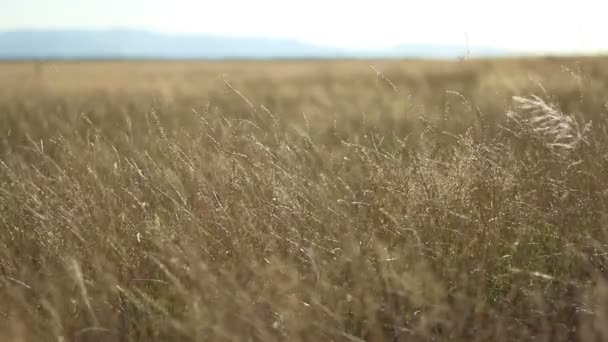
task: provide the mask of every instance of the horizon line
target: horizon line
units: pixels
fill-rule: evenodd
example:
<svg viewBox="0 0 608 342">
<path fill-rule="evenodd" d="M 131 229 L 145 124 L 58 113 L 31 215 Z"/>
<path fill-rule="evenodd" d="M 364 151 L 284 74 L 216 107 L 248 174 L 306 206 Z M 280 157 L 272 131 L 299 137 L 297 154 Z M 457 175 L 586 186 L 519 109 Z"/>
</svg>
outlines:
<svg viewBox="0 0 608 342">
<path fill-rule="evenodd" d="M 325 55 L 321 56 L 309 55 L 277 57 L 281 59 L 307 59 L 311 58 L 318 59 L 368 59 L 372 58 L 389 59 L 429 58 L 434 59 L 482 58 L 506 57 L 513 58 L 530 56 L 533 57 L 554 56 L 558 57 L 567 56 L 603 56 L 608 54 L 608 49 L 579 50 L 575 49 L 548 49 L 540 50 L 518 49 L 510 47 L 501 47 L 494 45 L 479 45 L 443 43 L 406 42 L 382 46 L 368 47 L 347 47 L 334 44 L 321 44 L 295 37 L 274 37 L 262 35 L 241 34 L 237 35 L 202 32 L 170 31 L 152 28 L 140 28 L 125 26 L 111 26 L 107 27 L 16 27 L 0 29 L 0 35 L 20 33 L 68 33 L 72 32 L 87 33 L 104 33 L 129 32 L 158 35 L 168 37 L 204 37 L 222 39 L 255 39 L 273 42 L 286 42 L 297 43 L 316 48 L 334 49 L 345 56 L 329 57 Z M 420 57 L 401 53 L 382 55 L 383 51 L 408 47 L 462 48 L 464 53 L 460 56 L 447 57 L 443 56 L 434 57 L 419 53 Z M 235 57 L 215 58 L 217 57 L 173 57 L 153 56 L 149 59 L 174 59 L 178 60 L 197 59 L 209 60 L 216 59 L 230 59 Z M 74 59 L 89 58 L 88 56 L 49 56 L 49 59 Z M 138 56 L 107 56 L 111 59 L 138 59 Z M 363 53 L 378 54 L 371 56 L 353 56 L 352 53 Z M 264 57 L 247 56 L 246 59 L 269 59 Z M 103 56 L 92 56 L 91 58 L 107 59 Z M 42 57 L 29 58 L 35 60 L 44 58 Z M 471 50 L 483 50 L 480 52 L 471 52 Z M 0 56 L 3 61 L 8 58 Z M 241 55 L 235 58 L 241 59 Z"/>
</svg>

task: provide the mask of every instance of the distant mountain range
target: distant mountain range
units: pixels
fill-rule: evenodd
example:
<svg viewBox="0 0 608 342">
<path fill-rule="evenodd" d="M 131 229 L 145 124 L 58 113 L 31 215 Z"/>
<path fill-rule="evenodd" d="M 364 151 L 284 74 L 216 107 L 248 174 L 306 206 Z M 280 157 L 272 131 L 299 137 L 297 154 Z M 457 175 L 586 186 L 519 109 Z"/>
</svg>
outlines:
<svg viewBox="0 0 608 342">
<path fill-rule="evenodd" d="M 300 42 L 294 40 L 244 37 L 227 37 L 193 34 L 168 34 L 144 31 L 130 30 L 88 31 L 81 30 L 23 31 L 0 32 L 0 59 L 7 60 L 80 59 L 274 59 L 337 58 L 458 58 L 466 55 L 469 49 L 471 56 L 492 56 L 503 55 L 499 49 L 459 46 L 435 45 L 407 45 L 384 49 L 343 49 L 317 46 Z"/>
</svg>

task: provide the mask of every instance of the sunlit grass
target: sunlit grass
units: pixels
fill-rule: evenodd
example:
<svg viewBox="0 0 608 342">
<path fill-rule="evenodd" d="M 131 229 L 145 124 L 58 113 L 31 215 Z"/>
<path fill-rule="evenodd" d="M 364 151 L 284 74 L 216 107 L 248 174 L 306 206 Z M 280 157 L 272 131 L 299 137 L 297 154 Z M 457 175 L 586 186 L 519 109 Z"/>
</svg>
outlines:
<svg viewBox="0 0 608 342">
<path fill-rule="evenodd" d="M 292 340 L 320 341 L 503 340 L 602 340 L 607 338 L 606 236 L 608 188 L 607 61 L 599 58 L 576 60 L 524 60 L 444 62 L 340 62 L 188 64 L 115 64 L 3 65 L 0 98 L 0 339 L 13 341 Z"/>
</svg>

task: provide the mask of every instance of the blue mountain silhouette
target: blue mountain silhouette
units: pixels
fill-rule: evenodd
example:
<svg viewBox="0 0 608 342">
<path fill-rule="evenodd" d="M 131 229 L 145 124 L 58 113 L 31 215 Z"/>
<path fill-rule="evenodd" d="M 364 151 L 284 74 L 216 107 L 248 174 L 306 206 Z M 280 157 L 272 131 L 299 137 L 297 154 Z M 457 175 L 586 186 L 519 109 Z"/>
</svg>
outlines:
<svg viewBox="0 0 608 342">
<path fill-rule="evenodd" d="M 317 46 L 300 42 L 295 40 L 248 37 L 229 37 L 194 34 L 169 34 L 135 30 L 108 30 L 104 31 L 68 30 L 23 30 L 0 33 L 0 59 L 216 59 L 258 59 L 303 58 L 382 58 L 417 57 L 454 58 L 465 55 L 467 50 L 465 46 L 423 45 L 407 45 L 386 49 L 350 50 Z M 499 55 L 500 51 L 491 49 L 473 50 L 473 55 Z"/>
</svg>

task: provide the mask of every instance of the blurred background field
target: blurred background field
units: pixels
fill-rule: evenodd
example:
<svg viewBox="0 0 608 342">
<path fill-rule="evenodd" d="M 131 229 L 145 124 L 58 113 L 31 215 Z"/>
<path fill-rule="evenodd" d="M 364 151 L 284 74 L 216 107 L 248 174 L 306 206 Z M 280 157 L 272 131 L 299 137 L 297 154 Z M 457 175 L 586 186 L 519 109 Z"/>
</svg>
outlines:
<svg viewBox="0 0 608 342">
<path fill-rule="evenodd" d="M 2 105 L 7 106 L 28 105 L 39 106 L 50 100 L 92 115 L 118 109 L 107 115 L 116 115 L 128 105 L 148 109 L 161 103 L 186 111 L 208 105 L 220 107 L 226 113 L 244 115 L 250 105 L 263 106 L 291 122 L 302 123 L 305 114 L 312 124 L 325 126 L 313 131 L 319 133 L 338 116 L 341 122 L 358 121 L 363 117 L 369 122 L 399 130 L 403 133 L 411 133 L 410 125 L 417 125 L 419 116 L 441 118 L 448 121 L 450 126 L 467 127 L 473 117 L 467 107 L 473 106 L 489 118 L 502 118 L 512 96 L 535 94 L 553 98 L 565 112 L 598 113 L 604 108 L 608 75 L 608 60 L 600 57 L 548 58 L 467 60 L 457 61 L 379 61 L 357 60 L 346 61 L 206 62 L 9 62 L 0 64 Z M 190 116 L 170 115 L 177 121 Z M 240 96 L 246 97 L 251 103 L 241 100 Z M 115 124 L 115 120 L 108 120 L 105 124 Z"/>
</svg>

